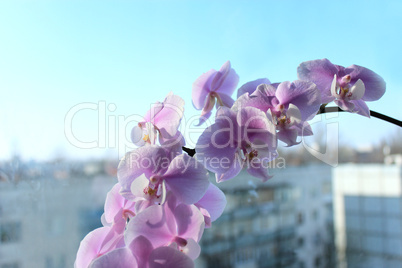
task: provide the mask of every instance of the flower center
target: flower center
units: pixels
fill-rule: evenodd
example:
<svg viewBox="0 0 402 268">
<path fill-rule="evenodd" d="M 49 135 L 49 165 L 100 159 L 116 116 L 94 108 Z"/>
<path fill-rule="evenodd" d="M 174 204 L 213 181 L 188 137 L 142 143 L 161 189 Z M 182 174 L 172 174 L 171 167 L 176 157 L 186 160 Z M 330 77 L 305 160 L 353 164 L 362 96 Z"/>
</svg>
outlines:
<svg viewBox="0 0 402 268">
<path fill-rule="evenodd" d="M 215 98 L 218 103 L 220 106 L 224 106 L 223 102 L 220 97 L 219 94 L 213 91 L 209 93 L 211 97 L 211 98 Z"/>
<path fill-rule="evenodd" d="M 150 143 L 150 139 L 148 134 L 144 134 L 143 140 L 146 142 Z"/>
<path fill-rule="evenodd" d="M 122 215 L 125 220 L 126 220 L 135 216 L 135 213 L 130 210 L 126 209 L 124 209 Z"/>
<path fill-rule="evenodd" d="M 178 243 L 176 244 L 180 247 L 183 247 L 187 245 L 187 240 L 181 237 L 176 236 L 172 241 L 173 242 Z"/>
</svg>

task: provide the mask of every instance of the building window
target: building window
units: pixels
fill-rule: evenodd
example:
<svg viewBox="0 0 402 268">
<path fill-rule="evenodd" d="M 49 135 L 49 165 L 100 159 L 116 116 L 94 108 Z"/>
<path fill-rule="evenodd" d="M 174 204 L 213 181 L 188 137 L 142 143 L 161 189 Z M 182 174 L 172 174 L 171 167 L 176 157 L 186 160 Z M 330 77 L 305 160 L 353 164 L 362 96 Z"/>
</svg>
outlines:
<svg viewBox="0 0 402 268">
<path fill-rule="evenodd" d="M 299 212 L 297 215 L 297 223 L 299 224 L 303 224 L 304 220 L 304 217 L 302 212 Z"/>
<path fill-rule="evenodd" d="M 303 237 L 299 237 L 297 240 L 297 246 L 300 247 L 298 248 L 303 247 L 304 243 L 304 238 Z"/>
<path fill-rule="evenodd" d="M 7 222 L 5 223 L 1 223 L 0 226 L 0 237 L 1 243 L 9 243 L 16 242 L 20 241 L 21 237 L 21 223 L 19 222 Z"/>
<path fill-rule="evenodd" d="M 317 210 L 315 210 L 312 212 L 312 216 L 313 220 L 318 220 L 318 217 L 319 215 Z"/>
<path fill-rule="evenodd" d="M 321 265 L 321 257 L 318 256 L 315 258 L 314 265 L 315 263 L 315 267 L 320 267 Z"/>
</svg>

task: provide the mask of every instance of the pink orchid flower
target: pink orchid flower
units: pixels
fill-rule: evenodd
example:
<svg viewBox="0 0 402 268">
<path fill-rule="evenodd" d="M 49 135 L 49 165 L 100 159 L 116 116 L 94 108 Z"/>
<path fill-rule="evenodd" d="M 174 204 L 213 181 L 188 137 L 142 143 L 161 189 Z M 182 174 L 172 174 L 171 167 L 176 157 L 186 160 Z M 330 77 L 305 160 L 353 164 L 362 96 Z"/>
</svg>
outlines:
<svg viewBox="0 0 402 268">
<path fill-rule="evenodd" d="M 198 110 L 202 110 L 198 126 L 206 121 L 211 116 L 211 112 L 216 103 L 216 107 L 222 106 L 231 107 L 234 101 L 231 97 L 238 83 L 239 78 L 234 69 L 231 68 L 230 61 L 226 61 L 222 66 L 219 71 L 212 69 L 202 75 L 193 83 L 192 94 L 192 99 L 194 107 Z"/>
<path fill-rule="evenodd" d="M 162 139 L 169 139 L 175 137 L 184 112 L 184 100 L 178 96 L 170 92 L 162 103 L 158 102 L 152 105 L 151 108 L 144 117 L 144 121 L 138 123 L 138 125 L 133 128 L 131 132 L 131 139 L 134 144 L 138 146 L 142 146 L 146 144 L 154 144 L 158 135 Z"/>
<path fill-rule="evenodd" d="M 131 183 L 143 174 L 148 180 L 148 185 L 139 191 L 146 191 L 151 196 L 158 195 L 164 191 L 164 186 L 166 183 L 166 191 L 170 191 L 182 202 L 186 204 L 193 204 L 201 199 L 207 190 L 209 183 L 209 177 L 207 172 L 204 167 L 193 158 L 184 153 L 171 159 L 167 151 L 162 147 L 154 145 L 141 147 L 131 152 L 127 153 L 124 159 L 119 164 L 117 177 L 122 187 L 122 191 L 131 194 Z"/>
<path fill-rule="evenodd" d="M 185 253 L 192 259 L 196 259 L 200 253 L 200 247 L 198 243 L 202 235 L 205 225 L 203 216 L 196 206 L 192 205 L 186 205 L 182 203 L 178 203 L 174 195 L 168 195 L 165 205 L 154 205 L 146 209 L 137 215 L 128 223 L 125 235 L 125 244 L 131 244 L 138 236 L 143 236 L 149 240 L 154 248 L 165 246 L 171 246 Z"/>
<path fill-rule="evenodd" d="M 254 107 L 266 112 L 269 119 L 276 126 L 278 139 L 284 142 L 289 146 L 298 144 L 297 139 L 298 136 L 307 136 L 313 134 L 310 125 L 306 122 L 314 117 L 320 107 L 321 101 L 320 92 L 314 83 L 298 80 L 291 82 L 286 82 L 271 84 L 262 84 L 258 85 L 256 90 L 251 94 L 247 92 L 239 97 L 234 104 L 232 110 L 238 110 L 242 107 Z"/>
<path fill-rule="evenodd" d="M 104 208 L 104 213 L 101 218 L 102 224 L 105 226 L 111 226 L 116 225 L 116 227 L 119 232 L 123 232 L 127 221 L 131 218 L 135 216 L 135 202 L 132 201 L 125 198 L 120 194 L 121 186 L 119 183 L 116 183 L 111 190 L 107 194 L 105 203 Z"/>
<path fill-rule="evenodd" d="M 91 232 L 87 234 L 81 242 L 77 253 L 76 260 L 74 266 L 76 268 L 87 268 L 93 260 L 117 248 L 124 247 L 124 237 L 122 232 L 118 231 L 113 227 L 106 226 L 96 229 Z"/>
<path fill-rule="evenodd" d="M 382 77 L 367 68 L 356 65 L 352 65 L 346 68 L 342 66 L 332 64 L 328 59 L 315 60 L 304 62 L 300 64 L 297 70 L 299 79 L 310 81 L 316 84 L 321 92 L 322 98 L 322 103 L 328 103 L 334 101 L 341 109 L 368 117 L 370 117 L 370 111 L 365 101 L 374 101 L 379 99 L 384 95 L 386 88 L 386 84 Z"/>
<path fill-rule="evenodd" d="M 220 107 L 217 112 L 215 123 L 206 129 L 197 141 L 195 157 L 204 164 L 207 169 L 215 173 L 217 182 L 228 180 L 236 176 L 241 171 L 243 167 L 247 167 L 247 171 L 253 176 L 257 177 L 265 181 L 271 177 L 268 173 L 267 162 L 271 161 L 277 157 L 276 146 L 277 148 L 277 140 L 275 130 L 275 126 L 268 119 L 264 112 L 254 107 L 244 107 L 237 111 L 232 110 L 226 107 Z"/>
</svg>

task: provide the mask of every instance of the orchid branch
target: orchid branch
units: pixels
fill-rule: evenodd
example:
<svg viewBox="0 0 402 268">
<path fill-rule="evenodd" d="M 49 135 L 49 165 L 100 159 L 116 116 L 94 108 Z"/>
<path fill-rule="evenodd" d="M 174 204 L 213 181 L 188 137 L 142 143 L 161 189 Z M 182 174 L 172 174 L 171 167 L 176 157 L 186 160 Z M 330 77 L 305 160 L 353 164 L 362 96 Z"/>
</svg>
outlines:
<svg viewBox="0 0 402 268">
<path fill-rule="evenodd" d="M 188 155 L 192 157 L 194 156 L 196 152 L 195 149 L 188 148 L 183 146 L 182 149 L 182 150 L 188 154 Z"/>
<path fill-rule="evenodd" d="M 402 121 L 398 120 L 383 114 L 370 110 L 370 115 L 372 116 L 388 122 L 396 125 L 400 127 L 402 127 Z M 333 112 L 345 112 L 345 111 L 338 107 L 326 107 L 322 105 L 316 115 L 321 114 Z"/>
</svg>

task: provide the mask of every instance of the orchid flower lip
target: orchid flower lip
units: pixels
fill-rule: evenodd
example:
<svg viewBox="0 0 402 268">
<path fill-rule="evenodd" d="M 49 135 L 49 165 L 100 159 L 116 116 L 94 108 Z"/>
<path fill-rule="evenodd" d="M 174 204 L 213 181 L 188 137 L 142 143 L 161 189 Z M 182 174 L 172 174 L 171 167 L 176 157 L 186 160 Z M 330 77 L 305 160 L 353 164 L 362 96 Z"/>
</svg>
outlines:
<svg viewBox="0 0 402 268">
<path fill-rule="evenodd" d="M 176 244 L 180 247 L 183 247 L 187 245 L 187 240 L 181 237 L 177 236 L 173 239 L 172 243 L 173 242 L 178 243 Z"/>
</svg>

